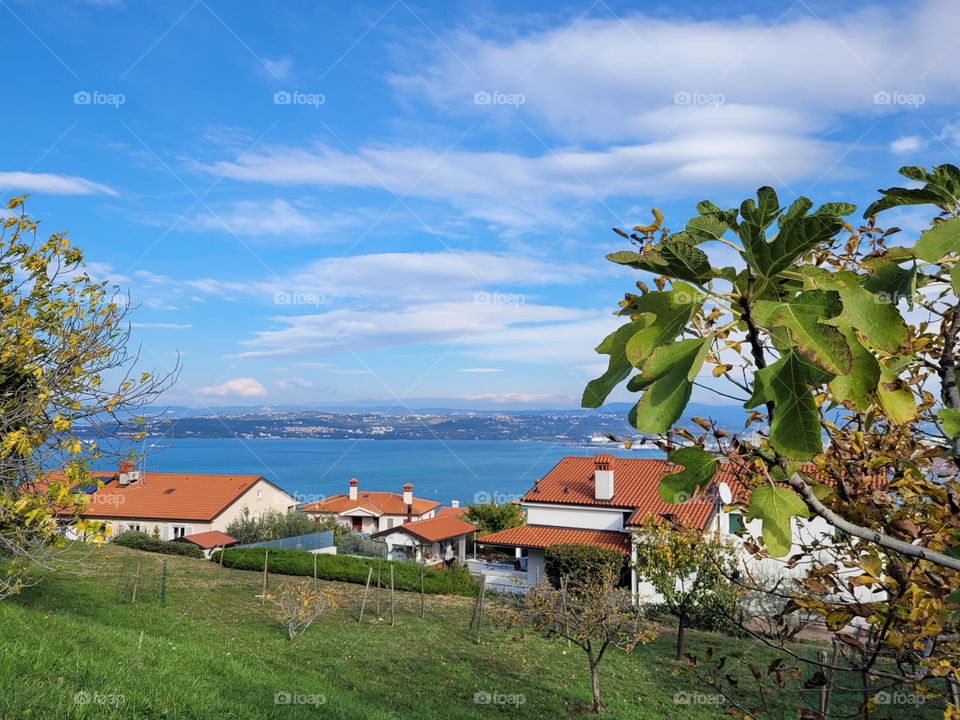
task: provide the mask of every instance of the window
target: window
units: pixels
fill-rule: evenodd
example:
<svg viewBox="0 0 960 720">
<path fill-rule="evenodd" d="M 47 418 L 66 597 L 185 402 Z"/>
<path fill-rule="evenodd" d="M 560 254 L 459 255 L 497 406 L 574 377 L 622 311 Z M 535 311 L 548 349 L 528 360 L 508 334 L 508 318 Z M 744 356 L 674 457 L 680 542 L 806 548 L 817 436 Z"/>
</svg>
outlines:
<svg viewBox="0 0 960 720">
<path fill-rule="evenodd" d="M 263 491 L 262 489 L 258 489 L 257 492 L 257 497 L 258 499 L 262 499 L 263 495 Z"/>
<path fill-rule="evenodd" d="M 177 539 L 183 537 L 186 533 L 186 526 L 171 526 L 172 535 L 172 539 Z"/>
<path fill-rule="evenodd" d="M 386 525 L 387 529 L 393 528 L 395 523 L 395 522 L 394 518 L 387 518 Z"/>
<path fill-rule="evenodd" d="M 142 528 L 140 524 L 135 523 L 131 523 L 126 526 L 127 531 L 138 532 L 142 532 Z"/>
<path fill-rule="evenodd" d="M 729 533 L 738 535 L 743 533 L 745 529 L 742 516 L 740 513 L 729 513 Z"/>
</svg>

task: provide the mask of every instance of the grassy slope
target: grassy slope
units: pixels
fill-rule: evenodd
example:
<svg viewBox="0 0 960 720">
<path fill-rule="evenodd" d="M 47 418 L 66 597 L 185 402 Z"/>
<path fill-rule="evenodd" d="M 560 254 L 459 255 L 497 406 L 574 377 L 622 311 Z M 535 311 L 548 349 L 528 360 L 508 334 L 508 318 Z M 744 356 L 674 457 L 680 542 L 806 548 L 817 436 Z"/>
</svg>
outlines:
<svg viewBox="0 0 960 720">
<path fill-rule="evenodd" d="M 584 711 L 589 702 L 589 682 L 582 653 L 559 641 L 490 629 L 479 646 L 465 636 L 472 602 L 466 598 L 427 597 L 426 618 L 418 618 L 419 596 L 399 594 L 396 628 L 369 612 L 361 626 L 356 623 L 361 587 L 342 584 L 343 604 L 336 612 L 317 621 L 304 636 L 291 643 L 280 625 L 254 597 L 260 589 L 259 573 L 222 569 L 206 561 L 169 557 L 170 588 L 166 607 L 152 601 L 147 588 L 136 606 L 121 600 L 121 578 L 131 576 L 136 558 L 141 558 L 144 575 L 153 581 L 159 558 L 112 547 L 98 572 L 81 577 L 51 576 L 13 601 L 0 602 L 0 718 L 307 718 L 530 718 L 564 717 Z M 608 718 L 715 718 L 724 715 L 719 707 L 675 704 L 674 692 L 709 692 L 689 685 L 685 676 L 672 676 L 670 631 L 657 642 L 627 655 L 612 652 L 600 667 Z M 761 662 L 765 653 L 757 644 L 690 632 L 693 650 L 721 641 L 729 654 Z M 519 707 L 476 705 L 475 692 L 524 693 L 526 702 Z M 274 704 L 277 692 L 324 695 L 324 706 Z M 96 701 L 84 705 L 73 702 L 78 690 L 92 694 Z M 118 707 L 96 702 L 97 695 L 108 703 L 111 695 L 123 697 Z M 385 592 L 381 616 L 389 617 Z"/>
</svg>

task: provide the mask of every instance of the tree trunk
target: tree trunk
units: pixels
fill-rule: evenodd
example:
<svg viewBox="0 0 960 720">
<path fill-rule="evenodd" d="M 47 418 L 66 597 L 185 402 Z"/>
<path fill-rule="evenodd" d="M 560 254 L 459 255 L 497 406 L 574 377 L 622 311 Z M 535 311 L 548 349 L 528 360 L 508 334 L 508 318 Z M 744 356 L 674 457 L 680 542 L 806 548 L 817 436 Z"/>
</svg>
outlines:
<svg viewBox="0 0 960 720">
<path fill-rule="evenodd" d="M 598 714 L 602 711 L 601 695 L 598 671 L 598 665 L 591 650 L 588 654 L 588 658 L 590 666 L 593 701 L 591 710 L 594 714 Z"/>
<path fill-rule="evenodd" d="M 682 661 L 685 644 L 686 615 L 686 611 L 681 611 L 678 615 L 678 625 L 676 645 L 676 659 Z"/>
</svg>

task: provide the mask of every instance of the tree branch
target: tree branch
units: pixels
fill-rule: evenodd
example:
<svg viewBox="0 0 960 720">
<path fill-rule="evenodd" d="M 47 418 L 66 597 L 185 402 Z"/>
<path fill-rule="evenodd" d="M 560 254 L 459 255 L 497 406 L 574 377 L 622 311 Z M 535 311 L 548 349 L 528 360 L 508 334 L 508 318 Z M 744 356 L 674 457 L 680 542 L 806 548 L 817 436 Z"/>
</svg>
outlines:
<svg viewBox="0 0 960 720">
<path fill-rule="evenodd" d="M 794 474 L 788 478 L 788 484 L 797 492 L 812 511 L 833 526 L 852 536 L 859 538 L 906 556 L 927 561 L 946 568 L 960 571 L 960 559 L 894 538 L 874 530 L 864 528 L 845 519 L 826 506 L 817 498 L 812 489 L 800 475 Z"/>
</svg>

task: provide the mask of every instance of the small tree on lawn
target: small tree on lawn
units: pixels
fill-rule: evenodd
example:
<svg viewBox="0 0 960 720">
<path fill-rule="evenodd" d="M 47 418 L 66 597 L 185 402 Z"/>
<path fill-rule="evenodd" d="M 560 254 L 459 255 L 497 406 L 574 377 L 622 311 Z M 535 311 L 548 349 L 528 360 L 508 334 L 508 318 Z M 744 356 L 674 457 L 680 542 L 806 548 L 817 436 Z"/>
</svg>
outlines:
<svg viewBox="0 0 960 720">
<path fill-rule="evenodd" d="M 610 571 L 599 581 L 571 585 L 564 589 L 557 589 L 546 583 L 528 591 L 519 619 L 534 629 L 568 640 L 576 645 L 586 654 L 591 678 L 592 696 L 592 712 L 599 713 L 602 707 L 598 667 L 608 651 L 612 646 L 630 652 L 638 644 L 651 641 L 655 636 L 647 627 L 641 608 L 633 605 L 628 591 L 617 587 L 618 576 Z"/>
<path fill-rule="evenodd" d="M 293 640 L 305 632 L 313 622 L 322 614 L 336 607 L 338 603 L 338 594 L 328 586 L 317 590 L 308 582 L 298 582 L 286 585 L 278 594 L 266 596 L 278 608 L 280 620 L 286 627 L 289 639 Z"/>
<path fill-rule="evenodd" d="M 681 660 L 684 650 L 686 629 L 692 616 L 699 612 L 713 612 L 723 608 L 729 614 L 735 602 L 735 591 L 728 578 L 736 569 L 734 551 L 732 547 L 712 534 L 660 524 L 649 521 L 635 535 L 636 569 L 638 576 L 650 582 L 663 599 L 664 606 L 678 619 L 676 650 L 676 658 Z"/>
<path fill-rule="evenodd" d="M 526 523 L 526 517 L 519 505 L 511 503 L 499 504 L 492 500 L 488 502 L 469 505 L 467 519 L 477 526 L 479 537 L 522 525 Z"/>
</svg>

